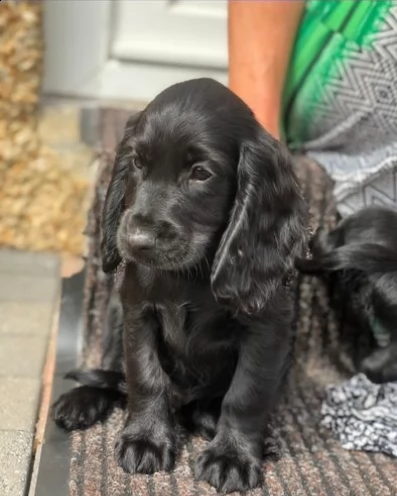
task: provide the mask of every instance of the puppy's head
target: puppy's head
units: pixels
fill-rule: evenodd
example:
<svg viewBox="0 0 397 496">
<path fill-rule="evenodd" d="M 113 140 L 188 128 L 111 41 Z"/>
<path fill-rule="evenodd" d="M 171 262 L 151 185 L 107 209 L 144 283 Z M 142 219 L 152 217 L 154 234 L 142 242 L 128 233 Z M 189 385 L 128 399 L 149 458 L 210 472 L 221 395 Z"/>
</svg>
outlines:
<svg viewBox="0 0 397 496">
<path fill-rule="evenodd" d="M 118 148 L 113 174 L 105 202 L 102 221 L 102 241 L 103 269 L 108 272 L 114 269 L 122 258 L 164 270 L 184 270 L 199 264 L 206 258 L 212 265 L 211 282 L 215 296 L 224 303 L 244 312 L 260 310 L 275 291 L 301 250 L 305 235 L 305 208 L 288 154 L 281 144 L 263 130 L 245 104 L 224 86 L 209 79 L 198 79 L 174 85 L 163 92 L 141 113 L 131 118 L 127 123 L 124 136 Z"/>
</svg>

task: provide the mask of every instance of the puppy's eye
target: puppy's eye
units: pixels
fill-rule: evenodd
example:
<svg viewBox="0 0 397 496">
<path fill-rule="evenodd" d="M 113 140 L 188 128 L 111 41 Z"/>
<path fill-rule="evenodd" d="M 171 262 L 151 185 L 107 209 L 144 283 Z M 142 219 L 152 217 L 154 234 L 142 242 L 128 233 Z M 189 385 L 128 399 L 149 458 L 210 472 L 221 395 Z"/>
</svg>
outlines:
<svg viewBox="0 0 397 496">
<path fill-rule="evenodd" d="M 135 168 L 140 169 L 142 169 L 142 164 L 137 156 L 136 156 L 132 158 L 132 164 Z"/>
<path fill-rule="evenodd" d="M 200 166 L 197 166 L 192 169 L 190 176 L 190 179 L 198 181 L 204 181 L 208 179 L 212 174 L 207 170 Z"/>
</svg>

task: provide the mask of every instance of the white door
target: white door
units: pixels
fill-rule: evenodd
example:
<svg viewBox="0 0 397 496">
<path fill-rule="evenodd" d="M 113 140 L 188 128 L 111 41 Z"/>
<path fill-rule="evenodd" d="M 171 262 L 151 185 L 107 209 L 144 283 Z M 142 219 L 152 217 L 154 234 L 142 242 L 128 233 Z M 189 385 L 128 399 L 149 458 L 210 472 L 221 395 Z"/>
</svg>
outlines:
<svg viewBox="0 0 397 496">
<path fill-rule="evenodd" d="M 44 89 L 46 93 L 95 98 L 149 100 L 170 84 L 187 79 L 205 76 L 212 77 L 226 84 L 227 80 L 227 0 L 80 0 L 76 2 L 65 0 L 59 1 L 47 0 L 45 5 L 46 53 Z"/>
</svg>

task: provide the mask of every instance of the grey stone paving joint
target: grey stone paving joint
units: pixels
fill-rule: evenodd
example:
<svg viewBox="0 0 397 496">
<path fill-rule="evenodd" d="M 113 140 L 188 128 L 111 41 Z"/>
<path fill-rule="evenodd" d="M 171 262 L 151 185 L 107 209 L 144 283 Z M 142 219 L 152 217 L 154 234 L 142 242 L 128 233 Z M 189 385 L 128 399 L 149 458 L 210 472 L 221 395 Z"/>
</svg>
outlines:
<svg viewBox="0 0 397 496">
<path fill-rule="evenodd" d="M 50 254 L 27 253 L 9 250 L 0 250 L 0 396 L 2 400 L 0 404 L 0 496 L 21 496 L 25 494 L 31 466 L 32 445 L 41 389 L 41 377 L 55 304 L 58 294 L 60 281 L 59 276 L 60 265 L 58 257 Z"/>
</svg>

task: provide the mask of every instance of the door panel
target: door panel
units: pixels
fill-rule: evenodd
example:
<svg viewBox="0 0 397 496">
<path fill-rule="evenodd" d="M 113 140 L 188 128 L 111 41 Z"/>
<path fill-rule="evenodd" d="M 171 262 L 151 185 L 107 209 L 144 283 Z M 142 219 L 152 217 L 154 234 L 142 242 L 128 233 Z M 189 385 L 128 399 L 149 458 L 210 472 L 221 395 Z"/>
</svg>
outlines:
<svg viewBox="0 0 397 496">
<path fill-rule="evenodd" d="M 44 0 L 46 4 L 44 9 L 46 46 L 45 56 L 44 93 L 82 98 L 148 101 L 167 86 L 188 79 L 200 77 L 210 77 L 227 84 L 227 0 L 90 0 L 64 1 Z"/>
<path fill-rule="evenodd" d="M 111 55 L 116 58 L 157 63 L 174 64 L 188 66 L 227 69 L 227 39 L 226 32 L 227 0 L 171 0 L 141 1 L 121 0 L 115 3 L 111 47 Z"/>
</svg>

